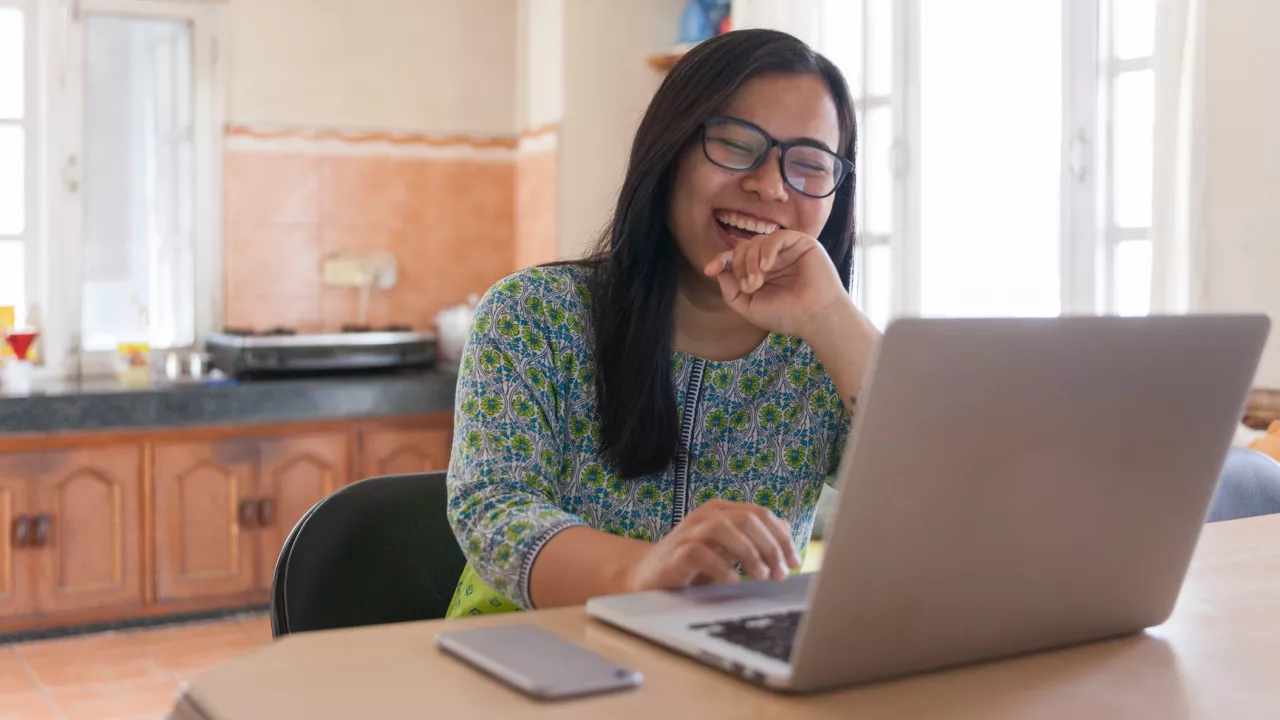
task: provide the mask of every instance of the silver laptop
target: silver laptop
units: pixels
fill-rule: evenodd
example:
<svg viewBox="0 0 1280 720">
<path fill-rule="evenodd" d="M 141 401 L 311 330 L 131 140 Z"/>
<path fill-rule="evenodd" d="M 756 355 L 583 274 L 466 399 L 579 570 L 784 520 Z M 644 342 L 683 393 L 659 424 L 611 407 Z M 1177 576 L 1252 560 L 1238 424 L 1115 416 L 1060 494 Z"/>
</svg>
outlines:
<svg viewBox="0 0 1280 720">
<path fill-rule="evenodd" d="M 772 689 L 799 691 L 828 689 L 1133 633 L 1164 622 L 1172 610 L 1251 386 L 1270 327 L 1266 316 L 1191 316 L 1187 317 L 901 320 L 888 328 L 860 398 L 852 435 L 840 468 L 838 504 L 826 533 L 822 571 L 781 582 L 749 582 L 592 599 L 586 607 L 591 616 Z"/>
</svg>

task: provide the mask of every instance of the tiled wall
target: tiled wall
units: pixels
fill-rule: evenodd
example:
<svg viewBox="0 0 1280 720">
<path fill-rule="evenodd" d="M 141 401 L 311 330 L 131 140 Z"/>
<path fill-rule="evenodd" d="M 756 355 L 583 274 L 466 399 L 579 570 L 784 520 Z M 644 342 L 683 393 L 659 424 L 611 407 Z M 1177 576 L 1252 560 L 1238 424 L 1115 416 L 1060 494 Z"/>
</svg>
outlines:
<svg viewBox="0 0 1280 720">
<path fill-rule="evenodd" d="M 356 290 L 321 286 L 321 259 L 337 251 L 390 250 L 399 258 L 399 281 L 393 290 L 372 292 L 367 319 L 370 325 L 403 324 L 429 329 L 437 311 L 481 292 L 503 276 L 522 267 L 554 259 L 556 252 L 556 135 L 551 127 L 518 139 L 441 138 L 233 127 L 229 130 L 225 163 L 225 322 L 228 327 L 268 328 L 287 325 L 304 332 L 332 330 L 357 321 L 358 305 Z"/>
</svg>

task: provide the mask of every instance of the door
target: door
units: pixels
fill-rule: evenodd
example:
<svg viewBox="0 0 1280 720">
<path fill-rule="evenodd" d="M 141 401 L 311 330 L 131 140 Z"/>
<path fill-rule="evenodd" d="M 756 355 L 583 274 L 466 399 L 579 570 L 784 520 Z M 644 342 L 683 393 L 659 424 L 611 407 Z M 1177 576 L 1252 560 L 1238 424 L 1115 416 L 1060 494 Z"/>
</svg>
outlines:
<svg viewBox="0 0 1280 720">
<path fill-rule="evenodd" d="M 157 597 L 162 601 L 238 594 L 252 591 L 255 586 L 253 551 L 257 509 L 253 499 L 259 446 L 252 440 L 223 440 L 158 445 L 155 450 L 154 473 Z"/>
<path fill-rule="evenodd" d="M 262 441 L 258 506 L 259 548 L 257 567 L 258 587 L 263 590 L 270 590 L 279 552 L 288 534 L 306 512 L 327 495 L 349 481 L 349 459 L 348 436 L 344 433 L 327 433 Z"/>
<path fill-rule="evenodd" d="M 383 475 L 427 472 L 447 469 L 452 441 L 452 430 L 447 428 L 408 428 L 386 427 L 365 429 L 362 433 L 362 447 L 361 478 Z"/>
<path fill-rule="evenodd" d="M 21 547 L 31 535 L 28 520 L 31 514 L 28 496 L 31 483 L 23 469 L 27 456 L 0 456 L 0 547 L 0 618 L 33 614 L 35 606 L 33 549 Z M 26 525 L 27 529 L 20 531 L 20 524 Z"/>
<path fill-rule="evenodd" d="M 38 546 L 38 605 L 41 613 L 136 605 L 143 602 L 144 584 L 141 540 L 143 519 L 140 511 L 142 483 L 140 446 L 79 449 L 49 453 L 55 462 L 36 480 L 37 512 L 33 532 Z"/>
</svg>

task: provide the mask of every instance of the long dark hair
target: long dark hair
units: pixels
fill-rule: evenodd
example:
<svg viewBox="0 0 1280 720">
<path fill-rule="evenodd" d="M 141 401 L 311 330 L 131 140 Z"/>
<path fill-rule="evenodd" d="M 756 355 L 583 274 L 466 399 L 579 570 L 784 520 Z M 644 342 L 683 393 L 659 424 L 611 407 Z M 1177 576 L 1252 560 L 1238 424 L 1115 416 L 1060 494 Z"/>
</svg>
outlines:
<svg viewBox="0 0 1280 720">
<path fill-rule="evenodd" d="M 793 36 L 772 30 L 743 30 L 726 33 L 697 45 L 670 70 L 648 107 L 636 133 L 626 173 L 612 220 L 584 263 L 590 270 L 598 406 L 601 417 L 601 450 L 625 479 L 660 472 L 674 460 L 680 439 L 671 373 L 671 357 L 679 251 L 668 227 L 668 197 L 680 153 L 696 138 L 704 119 L 722 107 L 745 82 L 759 75 L 773 73 L 818 75 L 826 82 L 837 107 L 840 130 L 839 154 L 854 161 L 857 132 L 852 100 L 846 81 L 833 63 Z M 847 290 L 851 284 L 854 241 L 854 173 L 850 173 L 835 194 L 830 218 L 818 238 L 831 257 Z"/>
</svg>

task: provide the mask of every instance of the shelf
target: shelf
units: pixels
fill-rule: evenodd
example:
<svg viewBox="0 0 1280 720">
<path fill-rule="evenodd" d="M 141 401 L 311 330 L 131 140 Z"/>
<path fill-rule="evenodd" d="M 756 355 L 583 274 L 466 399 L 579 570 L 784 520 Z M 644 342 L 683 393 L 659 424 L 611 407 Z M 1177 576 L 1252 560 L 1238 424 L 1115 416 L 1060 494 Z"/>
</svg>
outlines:
<svg viewBox="0 0 1280 720">
<path fill-rule="evenodd" d="M 662 73 L 669 72 L 674 66 L 694 45 L 680 45 L 663 52 L 649 56 L 647 60 L 649 65 L 655 70 Z"/>
</svg>

